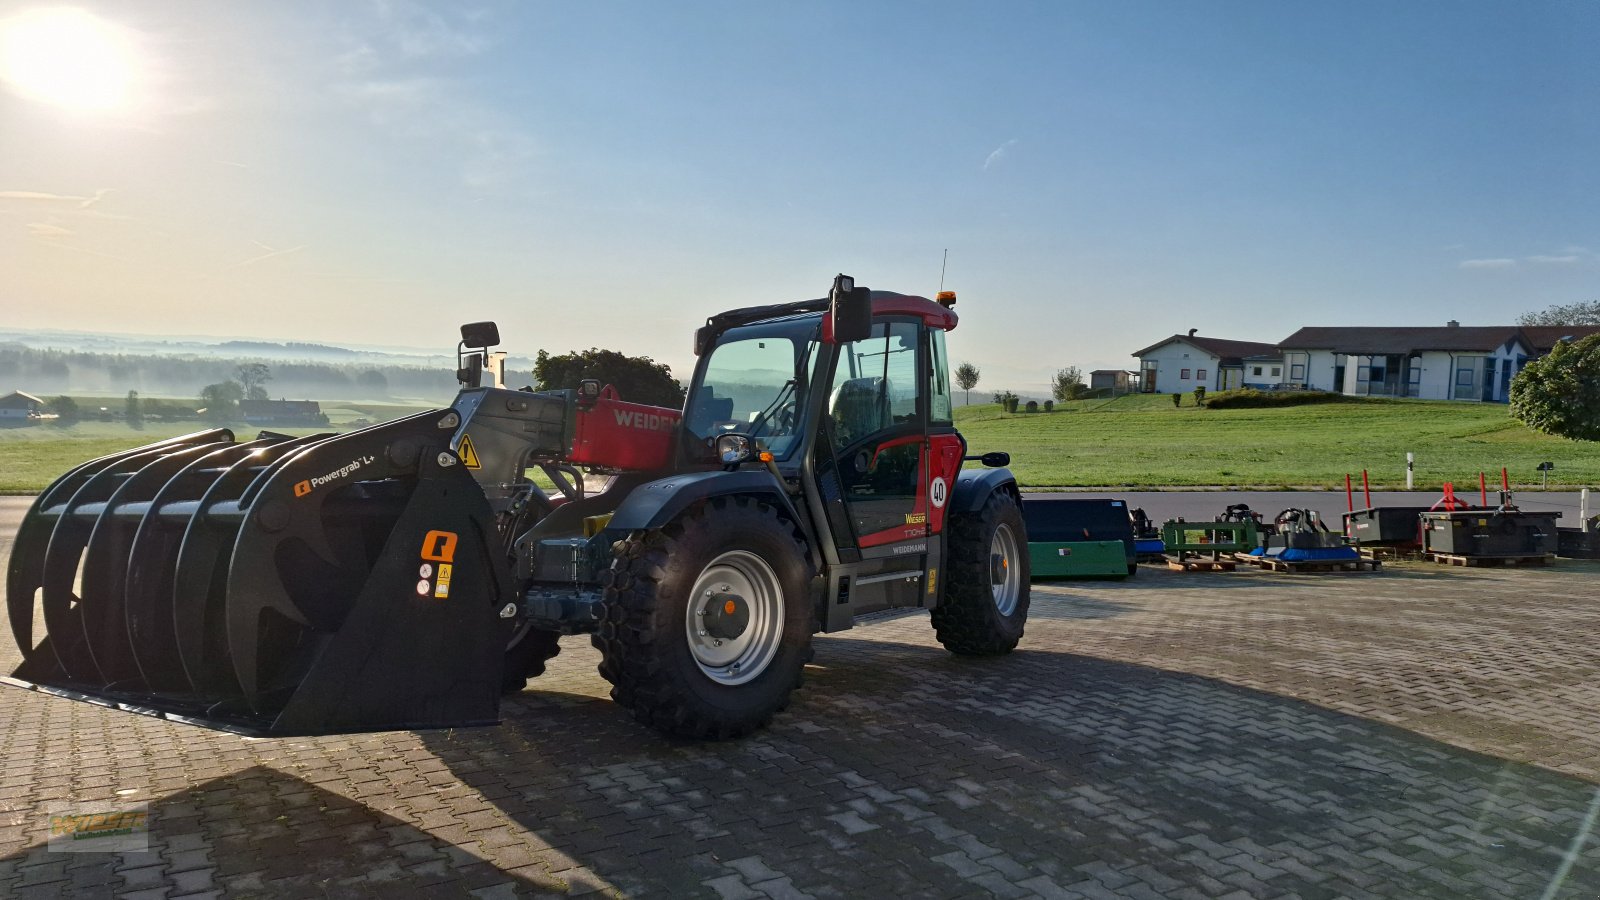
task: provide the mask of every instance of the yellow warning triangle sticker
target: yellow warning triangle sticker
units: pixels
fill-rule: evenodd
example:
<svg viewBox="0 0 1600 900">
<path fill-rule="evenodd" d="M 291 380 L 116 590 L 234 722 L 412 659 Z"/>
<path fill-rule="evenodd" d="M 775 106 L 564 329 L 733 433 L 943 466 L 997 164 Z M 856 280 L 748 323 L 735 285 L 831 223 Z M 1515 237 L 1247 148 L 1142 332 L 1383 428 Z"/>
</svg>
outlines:
<svg viewBox="0 0 1600 900">
<path fill-rule="evenodd" d="M 469 435 L 463 435 L 458 448 L 458 453 L 464 465 L 470 469 L 481 469 L 481 463 Z"/>
</svg>

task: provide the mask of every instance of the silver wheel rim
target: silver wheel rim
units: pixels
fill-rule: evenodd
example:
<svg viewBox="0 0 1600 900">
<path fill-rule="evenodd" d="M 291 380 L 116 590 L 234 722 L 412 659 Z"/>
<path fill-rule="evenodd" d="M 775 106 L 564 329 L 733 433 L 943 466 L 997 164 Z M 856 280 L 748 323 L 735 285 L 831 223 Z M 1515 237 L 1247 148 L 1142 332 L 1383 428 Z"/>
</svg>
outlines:
<svg viewBox="0 0 1600 900">
<path fill-rule="evenodd" d="M 713 681 L 728 686 L 743 684 L 756 678 L 769 666 L 781 645 L 785 610 L 783 593 L 776 573 L 766 561 L 750 551 L 733 550 L 716 557 L 702 572 L 694 584 L 686 612 L 686 635 L 691 654 L 702 672 Z M 732 594 L 742 598 L 749 608 L 749 621 L 742 633 L 733 638 L 719 638 L 707 632 L 703 621 L 714 596 Z"/>
<path fill-rule="evenodd" d="M 1016 540 L 1008 524 L 998 524 L 991 541 L 990 554 L 990 576 L 993 601 L 1002 615 L 1009 616 L 1015 611 L 1020 595 L 1020 574 Z"/>
</svg>

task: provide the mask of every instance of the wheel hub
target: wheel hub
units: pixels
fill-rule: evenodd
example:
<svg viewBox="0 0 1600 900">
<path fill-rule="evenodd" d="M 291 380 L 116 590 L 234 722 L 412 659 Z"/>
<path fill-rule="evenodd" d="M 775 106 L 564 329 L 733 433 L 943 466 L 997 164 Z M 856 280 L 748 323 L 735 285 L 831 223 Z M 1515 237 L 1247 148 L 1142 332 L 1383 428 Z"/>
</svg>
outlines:
<svg viewBox="0 0 1600 900">
<path fill-rule="evenodd" d="M 750 617 L 750 608 L 748 602 L 738 595 L 730 593 L 714 593 L 705 607 L 704 626 L 708 634 L 719 639 L 730 640 L 740 637 L 749 625 Z"/>
<path fill-rule="evenodd" d="M 774 568 L 758 555 L 747 550 L 732 550 L 719 555 L 706 566 L 693 585 L 686 610 L 685 627 L 689 650 L 700 671 L 714 682 L 729 686 L 743 684 L 759 676 L 774 659 L 782 643 L 785 617 L 783 589 Z"/>
</svg>

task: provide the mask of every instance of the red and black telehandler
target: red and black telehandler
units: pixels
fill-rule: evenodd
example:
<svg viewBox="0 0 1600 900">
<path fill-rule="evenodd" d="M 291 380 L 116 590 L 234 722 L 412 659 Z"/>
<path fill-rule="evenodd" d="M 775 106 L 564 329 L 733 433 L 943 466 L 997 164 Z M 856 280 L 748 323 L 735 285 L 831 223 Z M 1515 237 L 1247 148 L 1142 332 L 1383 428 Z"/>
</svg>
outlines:
<svg viewBox="0 0 1600 900">
<path fill-rule="evenodd" d="M 641 721 L 673 735 L 722 739 L 751 732 L 785 707 L 811 657 L 813 633 L 846 630 L 858 614 L 896 607 L 928 608 L 939 641 L 958 655 L 1003 655 L 1019 643 L 1029 605 L 1027 537 L 1006 453 L 971 455 L 954 425 L 944 334 L 957 325 L 953 294 L 928 299 L 866 289 L 839 275 L 828 298 L 734 310 L 711 317 L 693 336 L 697 364 L 682 411 L 627 402 L 598 381 L 546 392 L 480 384 L 500 337 L 493 322 L 463 326 L 457 373 L 463 386 L 452 406 L 347 433 L 294 437 L 265 431 L 246 441 L 219 427 L 90 461 L 63 475 L 39 496 L 18 529 L 7 578 L 7 614 L 24 659 L 8 683 L 71 698 L 247 734 L 290 735 L 494 724 L 501 696 L 543 672 L 562 635 L 591 634 L 614 698 Z"/>
</svg>

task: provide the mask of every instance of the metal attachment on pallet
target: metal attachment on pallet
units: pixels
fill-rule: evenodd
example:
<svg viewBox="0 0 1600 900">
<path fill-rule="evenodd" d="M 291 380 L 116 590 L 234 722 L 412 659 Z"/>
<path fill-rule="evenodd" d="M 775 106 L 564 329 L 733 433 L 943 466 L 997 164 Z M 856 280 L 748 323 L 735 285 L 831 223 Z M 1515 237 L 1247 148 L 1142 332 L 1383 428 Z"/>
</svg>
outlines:
<svg viewBox="0 0 1600 900">
<path fill-rule="evenodd" d="M 515 618 L 517 607 L 515 603 L 508 603 L 500 610 L 499 616 L 503 619 Z"/>
<path fill-rule="evenodd" d="M 437 462 L 440 467 L 448 467 L 453 466 L 456 462 L 456 458 L 448 452 L 440 452 L 437 457 Z"/>
<path fill-rule="evenodd" d="M 460 422 L 460 416 L 452 410 L 439 420 L 437 427 L 441 429 L 453 429 L 459 426 Z"/>
</svg>

